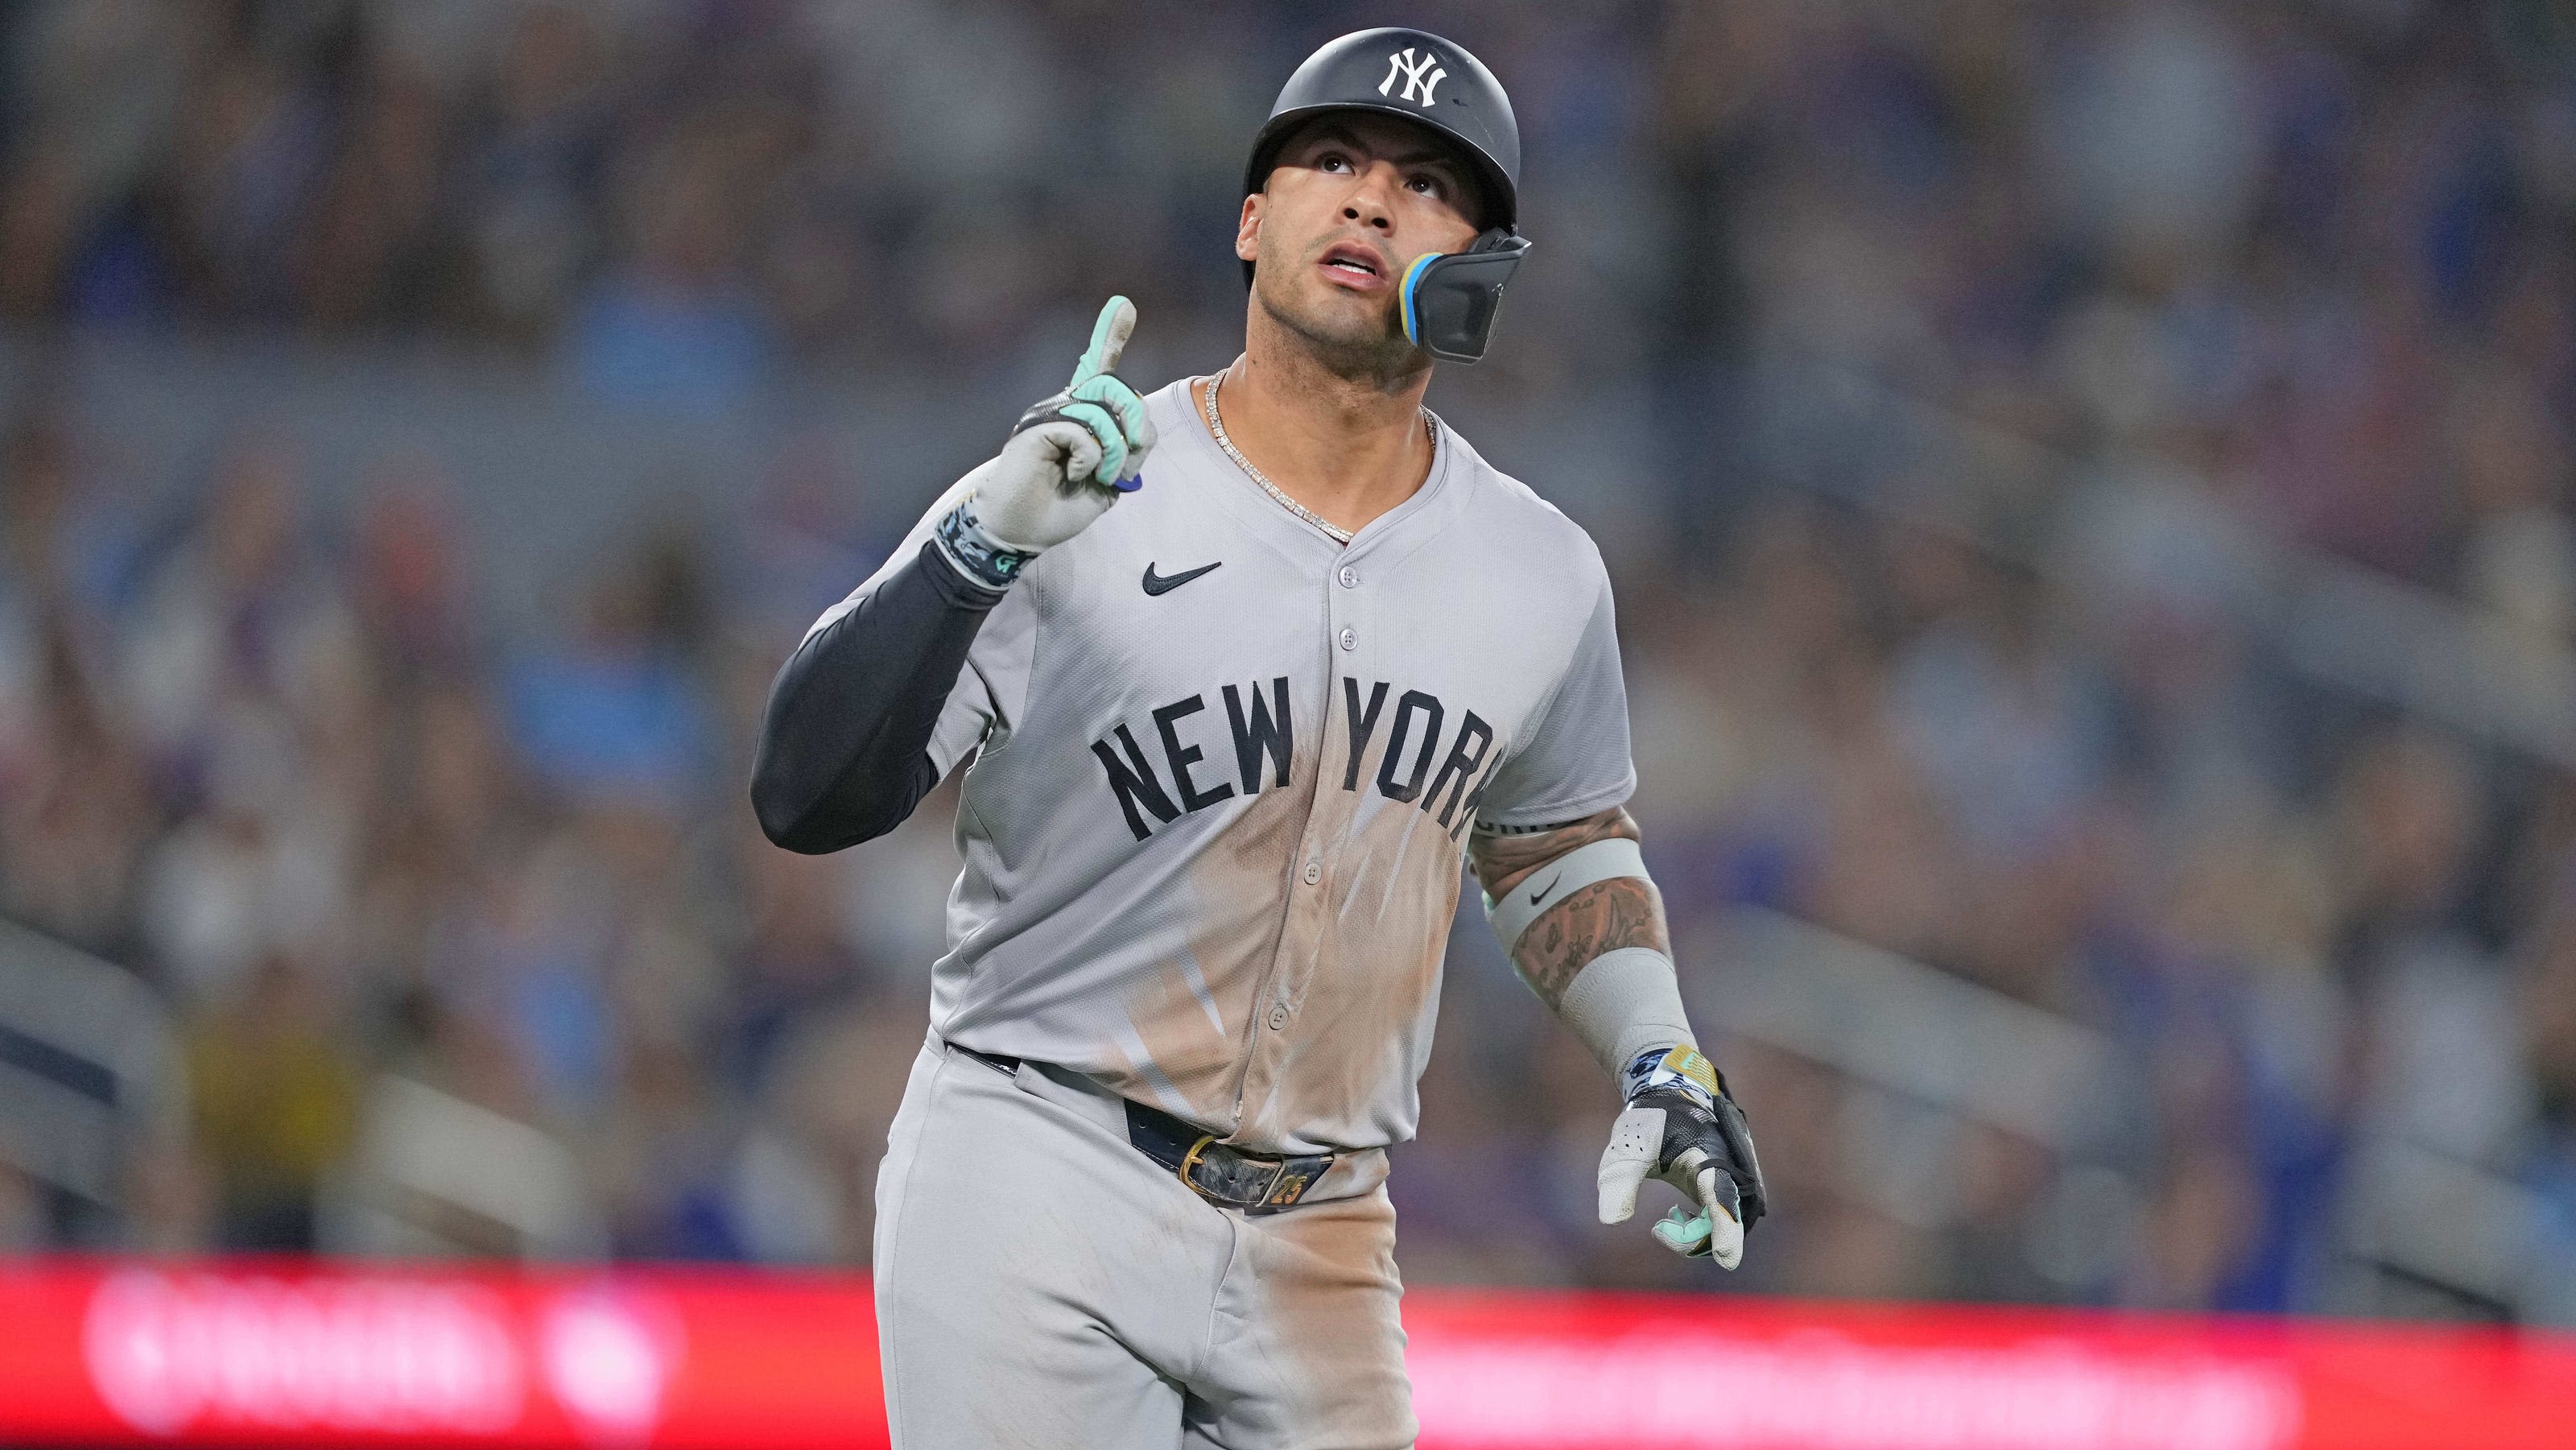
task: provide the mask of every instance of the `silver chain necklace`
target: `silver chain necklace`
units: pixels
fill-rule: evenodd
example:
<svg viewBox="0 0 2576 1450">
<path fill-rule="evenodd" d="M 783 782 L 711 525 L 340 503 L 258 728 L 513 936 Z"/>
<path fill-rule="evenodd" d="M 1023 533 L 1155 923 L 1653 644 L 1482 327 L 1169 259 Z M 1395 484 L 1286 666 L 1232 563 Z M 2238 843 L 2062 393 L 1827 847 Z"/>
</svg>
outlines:
<svg viewBox="0 0 2576 1450">
<path fill-rule="evenodd" d="M 1223 452 L 1249 477 L 1281 505 L 1341 544 L 1348 545 L 1354 534 L 1329 522 L 1299 503 L 1269 479 L 1234 446 L 1226 432 L 1219 413 L 1217 395 L 1224 372 L 1210 376 L 1204 394 L 1204 412 L 1211 431 Z M 1423 418 L 1433 451 L 1433 467 L 1437 467 L 1437 428 L 1427 408 L 1423 412 Z"/>
</svg>

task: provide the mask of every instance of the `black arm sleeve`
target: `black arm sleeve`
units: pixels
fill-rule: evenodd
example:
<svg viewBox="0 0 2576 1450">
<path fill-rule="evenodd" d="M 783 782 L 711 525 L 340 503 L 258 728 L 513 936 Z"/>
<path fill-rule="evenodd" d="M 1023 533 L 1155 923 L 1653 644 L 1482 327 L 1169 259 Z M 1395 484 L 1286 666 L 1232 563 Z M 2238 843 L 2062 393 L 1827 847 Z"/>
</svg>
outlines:
<svg viewBox="0 0 2576 1450">
<path fill-rule="evenodd" d="M 978 630 L 999 597 L 971 586 L 925 541 L 921 554 L 888 577 L 860 605 L 807 639 L 785 664 L 772 686 L 756 751 L 750 795 L 764 834 L 780 847 L 809 855 L 831 852 L 884 834 L 902 822 L 938 779 L 926 748 Z"/>
</svg>

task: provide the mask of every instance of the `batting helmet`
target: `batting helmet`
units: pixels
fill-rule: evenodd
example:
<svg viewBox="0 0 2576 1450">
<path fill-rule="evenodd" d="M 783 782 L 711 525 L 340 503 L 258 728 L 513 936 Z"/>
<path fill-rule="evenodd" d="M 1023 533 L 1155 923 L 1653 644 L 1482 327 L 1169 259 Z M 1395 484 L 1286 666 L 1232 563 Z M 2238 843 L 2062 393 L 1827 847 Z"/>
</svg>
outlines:
<svg viewBox="0 0 2576 1450">
<path fill-rule="evenodd" d="M 1317 49 L 1290 77 L 1255 139 L 1244 182 L 1246 195 L 1262 190 L 1290 133 L 1310 116 L 1339 111 L 1368 111 L 1400 116 L 1431 129 L 1461 152 L 1476 177 L 1485 203 L 1484 230 L 1465 252 L 1418 257 L 1403 277 L 1399 296 L 1407 338 L 1446 361 L 1475 362 L 1486 349 L 1504 285 L 1530 246 L 1516 231 L 1520 148 L 1516 122 L 1505 90 L 1480 61 L 1450 41 L 1415 29 L 1381 28 L 1347 34 Z M 1254 265 L 1244 264 L 1248 284 Z"/>
</svg>

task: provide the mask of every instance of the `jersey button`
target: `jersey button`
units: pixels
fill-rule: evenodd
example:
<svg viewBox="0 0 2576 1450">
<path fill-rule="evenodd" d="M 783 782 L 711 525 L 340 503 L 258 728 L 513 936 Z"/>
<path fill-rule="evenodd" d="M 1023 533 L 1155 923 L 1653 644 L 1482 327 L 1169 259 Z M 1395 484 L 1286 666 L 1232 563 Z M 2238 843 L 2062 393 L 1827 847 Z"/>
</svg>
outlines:
<svg viewBox="0 0 2576 1450">
<path fill-rule="evenodd" d="M 1356 631 L 1348 626 L 1340 631 L 1338 638 L 1340 647 L 1346 652 L 1356 648 Z"/>
<path fill-rule="evenodd" d="M 1306 884 L 1313 885 L 1319 883 L 1322 872 L 1319 863 L 1311 861 L 1304 866 L 1302 877 Z"/>
<path fill-rule="evenodd" d="M 1273 1005 L 1267 1018 L 1269 1027 L 1275 1031 L 1284 1029 L 1289 1017 L 1289 1013 L 1285 1005 Z"/>
<path fill-rule="evenodd" d="M 1345 565 L 1338 571 L 1338 578 L 1341 585 L 1346 588 L 1356 588 L 1359 582 L 1359 576 L 1353 567 Z"/>
</svg>

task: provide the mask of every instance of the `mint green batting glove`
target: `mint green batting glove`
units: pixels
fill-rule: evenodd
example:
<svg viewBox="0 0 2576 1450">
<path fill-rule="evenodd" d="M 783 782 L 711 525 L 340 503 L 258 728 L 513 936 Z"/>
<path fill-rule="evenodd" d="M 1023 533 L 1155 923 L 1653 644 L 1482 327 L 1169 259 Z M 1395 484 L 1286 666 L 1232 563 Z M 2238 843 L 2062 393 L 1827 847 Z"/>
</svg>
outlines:
<svg viewBox="0 0 2576 1450">
<path fill-rule="evenodd" d="M 1118 295 L 1105 303 L 1067 389 L 1031 407 L 1015 424 L 1000 454 L 961 480 L 962 498 L 936 534 L 942 549 L 970 580 L 995 592 L 1006 588 L 1039 552 L 1067 540 L 1101 516 L 1120 496 L 1141 486 L 1141 468 L 1156 439 L 1140 395 L 1114 374 L 1138 318 L 1131 301 Z"/>
<path fill-rule="evenodd" d="M 1113 374 L 1136 322 L 1136 308 L 1124 297 L 1112 297 L 1103 308 L 1086 349 L 1066 390 L 1033 406 L 1015 425 L 1014 434 L 1057 421 L 1076 422 L 1090 434 L 1089 445 L 1074 439 L 1075 452 L 1065 461 L 1066 480 L 1132 492 L 1154 438 L 1140 395 Z"/>
</svg>

